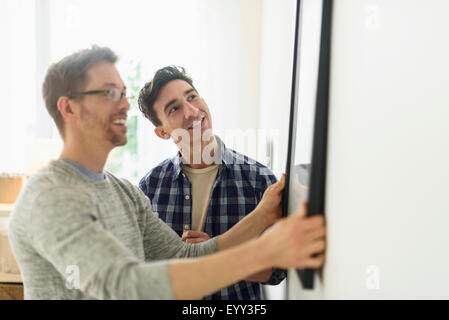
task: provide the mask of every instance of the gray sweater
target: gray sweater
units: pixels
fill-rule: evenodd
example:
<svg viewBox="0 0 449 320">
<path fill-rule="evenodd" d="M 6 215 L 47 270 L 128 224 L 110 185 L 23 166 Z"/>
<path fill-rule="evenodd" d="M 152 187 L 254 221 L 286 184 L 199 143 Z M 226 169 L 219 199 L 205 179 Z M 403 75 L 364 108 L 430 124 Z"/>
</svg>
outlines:
<svg viewBox="0 0 449 320">
<path fill-rule="evenodd" d="M 187 244 L 180 239 L 178 235 L 152 212 L 150 201 L 137 187 L 106 172 L 104 181 L 97 181 L 92 179 L 78 169 L 62 160 L 52 162 L 33 176 L 27 183 L 21 193 L 11 214 L 9 229 L 9 237 L 12 249 L 20 268 L 24 283 L 25 299 L 173 299 L 174 295 L 168 269 L 168 259 L 200 256 L 218 251 L 216 238 L 196 245 Z"/>
</svg>

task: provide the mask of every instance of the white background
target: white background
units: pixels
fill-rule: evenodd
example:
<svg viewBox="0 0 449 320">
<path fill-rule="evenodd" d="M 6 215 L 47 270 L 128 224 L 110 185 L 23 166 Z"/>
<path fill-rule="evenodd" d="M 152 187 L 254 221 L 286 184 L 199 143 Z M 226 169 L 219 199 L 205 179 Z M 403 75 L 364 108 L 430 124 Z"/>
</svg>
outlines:
<svg viewBox="0 0 449 320">
<path fill-rule="evenodd" d="M 374 1 L 347 0 L 334 2 L 331 66 L 329 135 L 326 194 L 327 240 L 328 245 L 322 282 L 317 280 L 318 289 L 304 293 L 295 277 L 289 278 L 289 299 L 315 298 L 338 299 L 414 299 L 449 298 L 449 257 L 446 253 L 449 242 L 447 227 L 449 223 L 449 124 L 449 60 L 449 46 L 447 40 L 449 2 L 442 0 L 421 1 L 417 0 Z"/>
</svg>

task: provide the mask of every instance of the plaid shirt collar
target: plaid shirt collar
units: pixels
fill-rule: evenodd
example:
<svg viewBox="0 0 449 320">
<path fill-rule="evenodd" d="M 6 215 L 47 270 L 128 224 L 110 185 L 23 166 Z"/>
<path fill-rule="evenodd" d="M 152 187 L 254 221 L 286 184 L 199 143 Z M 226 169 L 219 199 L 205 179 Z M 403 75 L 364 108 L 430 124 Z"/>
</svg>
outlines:
<svg viewBox="0 0 449 320">
<path fill-rule="evenodd" d="M 220 163 L 221 170 L 226 169 L 228 173 L 230 178 L 234 178 L 233 170 L 230 170 L 232 165 L 236 163 L 243 163 L 244 159 L 238 154 L 231 152 L 231 150 L 227 148 L 221 139 L 216 135 L 214 135 L 216 141 L 218 145 L 220 150 L 220 154 L 218 160 L 219 165 Z M 179 178 L 182 173 L 182 164 L 184 163 L 184 159 L 180 151 L 179 150 L 177 154 L 171 160 L 173 164 L 173 173 L 172 180 L 174 181 Z"/>
</svg>

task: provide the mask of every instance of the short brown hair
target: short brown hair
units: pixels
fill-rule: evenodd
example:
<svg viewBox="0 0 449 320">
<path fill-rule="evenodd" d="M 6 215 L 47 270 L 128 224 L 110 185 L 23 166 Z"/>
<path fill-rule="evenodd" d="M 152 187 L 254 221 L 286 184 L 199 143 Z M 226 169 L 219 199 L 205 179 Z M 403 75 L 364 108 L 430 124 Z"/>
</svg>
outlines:
<svg viewBox="0 0 449 320">
<path fill-rule="evenodd" d="M 161 125 L 161 121 L 158 118 L 156 113 L 154 109 L 154 103 L 158 97 L 159 93 L 166 84 L 174 80 L 183 80 L 190 84 L 195 91 L 197 91 L 193 84 L 192 78 L 188 75 L 183 67 L 175 66 L 168 66 L 158 70 L 155 74 L 152 80 L 144 85 L 144 86 L 140 91 L 138 101 L 138 105 L 140 110 L 144 115 L 147 118 L 157 127 L 157 126 Z"/>
<path fill-rule="evenodd" d="M 56 104 L 60 96 L 68 96 L 82 89 L 87 80 L 87 72 L 90 67 L 100 62 L 105 61 L 114 64 L 118 60 L 117 56 L 110 48 L 94 45 L 90 48 L 81 50 L 63 58 L 58 62 L 51 65 L 48 70 L 43 85 L 42 92 L 46 107 L 50 115 L 54 120 L 59 131 L 62 137 L 64 137 L 64 122 Z"/>
</svg>

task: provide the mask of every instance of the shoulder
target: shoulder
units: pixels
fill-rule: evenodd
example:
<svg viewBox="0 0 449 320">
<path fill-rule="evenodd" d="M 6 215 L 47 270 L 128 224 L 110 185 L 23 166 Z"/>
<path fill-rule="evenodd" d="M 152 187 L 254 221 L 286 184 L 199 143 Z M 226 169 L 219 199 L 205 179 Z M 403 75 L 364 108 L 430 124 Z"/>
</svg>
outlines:
<svg viewBox="0 0 449 320">
<path fill-rule="evenodd" d="M 88 199 L 90 199 L 89 192 L 91 187 L 88 181 L 90 181 L 75 169 L 69 165 L 61 165 L 61 163 L 53 162 L 48 166 L 41 170 L 31 177 L 25 187 L 24 194 L 34 196 L 34 201 L 49 202 L 65 202 L 70 203 L 77 202 L 84 203 Z"/>
<path fill-rule="evenodd" d="M 257 161 L 241 153 L 231 149 L 227 149 L 228 152 L 232 154 L 232 160 L 233 158 L 232 166 L 236 169 L 234 170 L 239 170 L 249 172 L 253 172 L 258 177 L 276 181 L 276 178 L 274 174 L 268 167 Z"/>
<path fill-rule="evenodd" d="M 31 201 L 38 198 L 51 198 L 66 197 L 71 198 L 75 194 L 80 196 L 84 195 L 88 195 L 88 185 L 87 180 L 82 178 L 82 174 L 78 174 L 73 168 L 67 167 L 58 162 L 54 161 L 31 176 L 25 184 L 23 189 L 19 196 L 17 203 L 23 203 Z"/>
<path fill-rule="evenodd" d="M 21 229 L 25 228 L 30 229 L 51 230 L 52 227 L 60 228 L 76 217 L 80 217 L 84 214 L 91 215 L 93 203 L 89 190 L 86 185 L 82 186 L 65 179 L 41 172 L 28 181 L 21 192 L 11 215 L 11 225 Z"/>
<path fill-rule="evenodd" d="M 122 193 L 126 194 L 132 198 L 137 196 L 138 198 L 141 194 L 141 190 L 134 184 L 128 180 L 124 178 L 115 176 L 115 175 L 109 172 L 105 172 L 108 183 L 113 187 L 115 191 L 114 192 Z"/>
<path fill-rule="evenodd" d="M 175 170 L 173 160 L 172 158 L 168 158 L 160 163 L 156 166 L 147 172 L 141 179 L 139 183 L 139 188 L 145 192 L 152 188 L 156 188 L 160 180 L 170 177 L 173 177 Z"/>
<path fill-rule="evenodd" d="M 245 180 L 251 184 L 254 188 L 264 190 L 269 186 L 277 181 L 276 177 L 273 173 L 268 167 L 257 161 L 232 149 L 227 149 L 227 151 L 231 156 L 232 162 L 228 166 L 233 174 L 234 178 L 239 179 Z"/>
<path fill-rule="evenodd" d="M 127 199 L 132 201 L 136 206 L 138 213 L 141 208 L 145 209 L 145 211 L 148 206 L 148 199 L 139 187 L 134 184 L 127 179 L 118 177 L 109 172 L 106 172 L 107 179 L 110 185 L 112 186 L 113 190 L 112 196 L 117 197 L 124 201 Z"/>
<path fill-rule="evenodd" d="M 61 232 L 74 222 L 87 217 L 92 220 L 93 218 L 93 212 L 92 208 L 94 204 L 87 188 L 83 188 L 67 179 L 63 179 L 48 172 L 42 171 L 29 179 L 23 188 L 17 200 L 9 220 L 9 232 L 11 244 L 17 247 L 33 245 L 37 237 L 55 232 Z"/>
</svg>

